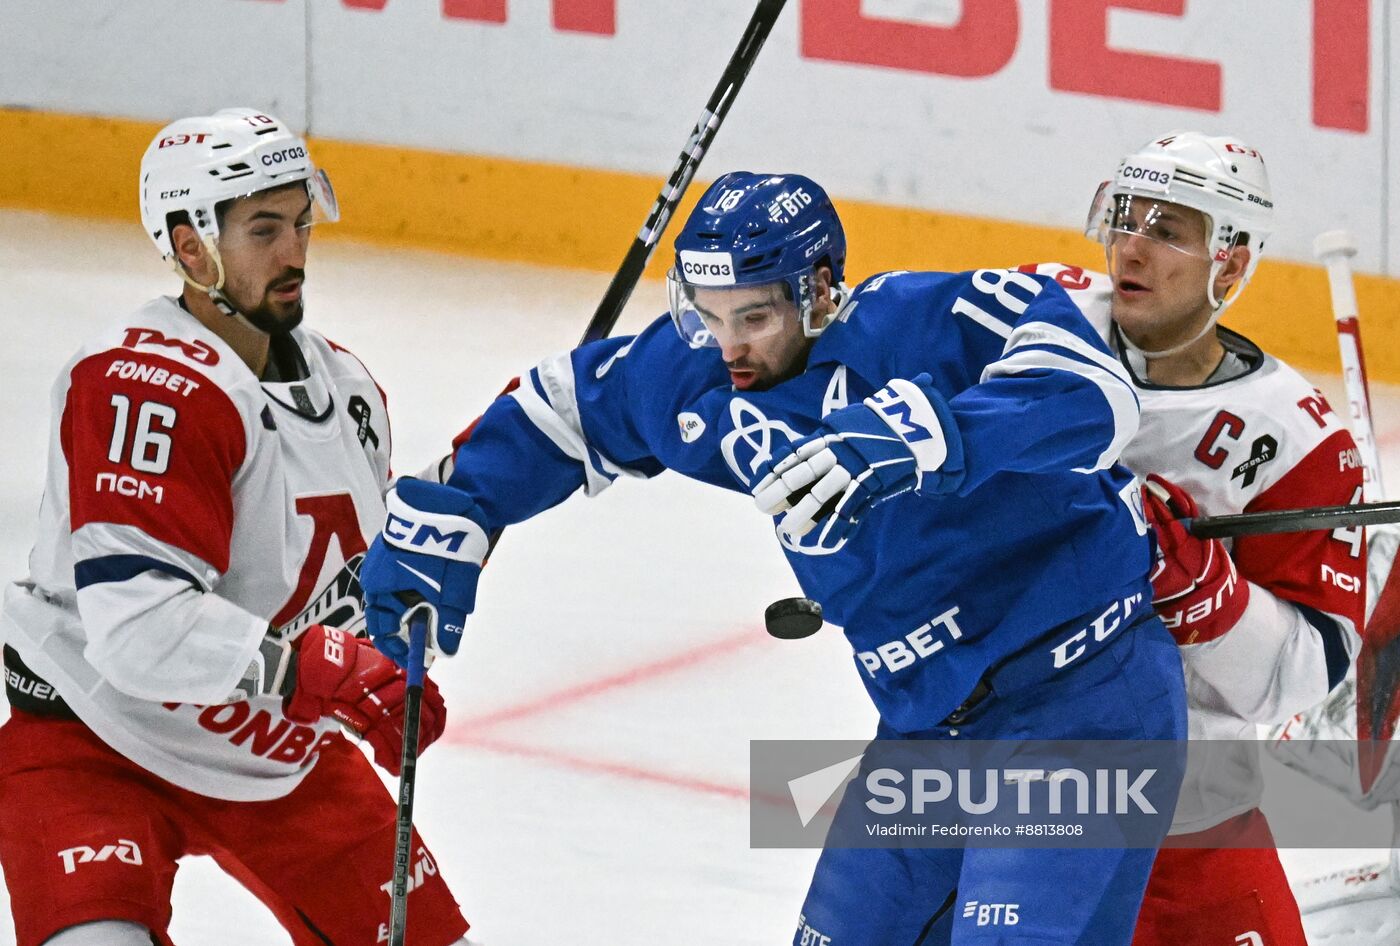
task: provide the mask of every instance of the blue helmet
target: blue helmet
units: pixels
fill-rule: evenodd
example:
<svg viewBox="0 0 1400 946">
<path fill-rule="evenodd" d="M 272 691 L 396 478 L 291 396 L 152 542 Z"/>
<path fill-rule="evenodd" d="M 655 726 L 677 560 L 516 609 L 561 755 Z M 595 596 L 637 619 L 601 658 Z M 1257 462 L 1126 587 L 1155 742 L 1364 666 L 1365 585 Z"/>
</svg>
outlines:
<svg viewBox="0 0 1400 946">
<path fill-rule="evenodd" d="M 695 288 L 749 287 L 781 282 L 786 287 L 785 294 L 796 306 L 805 336 L 816 337 L 824 326 L 812 326 L 813 272 L 819 264 L 831 268 L 833 285 L 839 285 L 844 277 L 846 242 L 842 225 L 827 193 L 811 179 L 797 174 L 777 175 L 733 171 L 712 183 L 675 240 L 675 264 L 668 276 L 672 319 L 683 338 L 695 348 L 719 344 L 693 303 Z"/>
</svg>

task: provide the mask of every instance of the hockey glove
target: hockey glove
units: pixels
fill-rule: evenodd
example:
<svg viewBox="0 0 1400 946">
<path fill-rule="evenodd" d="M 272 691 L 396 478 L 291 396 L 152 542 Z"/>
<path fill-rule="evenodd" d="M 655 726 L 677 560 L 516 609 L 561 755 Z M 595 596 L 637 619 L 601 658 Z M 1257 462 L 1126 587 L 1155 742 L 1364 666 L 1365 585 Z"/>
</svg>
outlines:
<svg viewBox="0 0 1400 946">
<path fill-rule="evenodd" d="M 777 526 L 780 532 L 796 540 L 824 521 L 823 542 L 844 540 L 872 506 L 909 490 L 934 494 L 954 491 L 963 479 L 963 446 L 951 411 L 925 373 L 911 380 L 895 379 L 861 403 L 831 411 L 813 434 L 777 450 L 753 491 L 759 509 L 771 516 L 787 511 Z"/>
<path fill-rule="evenodd" d="M 1148 476 L 1143 495 L 1146 517 L 1155 530 L 1157 546 L 1157 560 L 1151 576 L 1155 609 L 1179 645 L 1199 644 L 1219 638 L 1233 628 L 1244 612 L 1249 600 L 1249 582 L 1239 577 L 1232 559 L 1219 540 L 1196 538 L 1177 520 L 1199 516 L 1197 504 L 1183 488 L 1154 474 Z"/>
<path fill-rule="evenodd" d="M 473 611 L 478 578 L 490 542 L 474 502 L 461 489 L 404 477 L 386 497 L 388 514 L 383 533 L 373 541 L 360 571 L 360 581 L 365 596 L 367 627 L 374 646 L 400 666 L 408 666 L 407 613 L 423 606 L 431 609 L 428 650 L 448 655 L 457 653 L 466 617 Z"/>
<path fill-rule="evenodd" d="M 400 775 L 406 674 L 365 640 L 338 629 L 313 624 L 298 642 L 295 688 L 284 700 L 283 713 L 291 721 L 307 725 L 327 716 L 332 717 L 370 743 L 375 762 L 394 776 Z M 443 733 L 446 717 L 445 704 L 435 683 L 425 678 L 421 707 L 419 745 L 420 753 Z"/>
</svg>

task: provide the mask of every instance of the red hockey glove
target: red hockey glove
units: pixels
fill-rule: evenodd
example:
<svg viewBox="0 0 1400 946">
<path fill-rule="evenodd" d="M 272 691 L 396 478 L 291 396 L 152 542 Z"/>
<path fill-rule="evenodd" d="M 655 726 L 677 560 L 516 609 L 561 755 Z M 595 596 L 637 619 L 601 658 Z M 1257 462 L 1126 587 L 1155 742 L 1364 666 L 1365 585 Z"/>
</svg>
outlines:
<svg viewBox="0 0 1400 946">
<path fill-rule="evenodd" d="M 1196 503 L 1184 489 L 1154 474 L 1148 476 L 1143 495 L 1146 516 L 1156 533 L 1158 548 L 1157 563 L 1151 575 L 1155 610 L 1180 645 L 1202 643 L 1217 639 L 1233 628 L 1243 614 L 1249 599 L 1249 582 L 1239 577 L 1232 559 L 1219 540 L 1202 540 L 1191 535 L 1177 520 L 1200 515 Z"/>
<path fill-rule="evenodd" d="M 313 624 L 299 641 L 295 689 L 284 701 L 283 715 L 294 722 L 309 724 L 330 715 L 369 742 L 376 763 L 396 777 L 400 772 L 406 688 L 405 672 L 367 642 L 338 629 Z M 446 707 L 435 683 L 425 678 L 421 705 L 419 750 L 423 751 L 442 734 L 445 725 Z"/>
</svg>

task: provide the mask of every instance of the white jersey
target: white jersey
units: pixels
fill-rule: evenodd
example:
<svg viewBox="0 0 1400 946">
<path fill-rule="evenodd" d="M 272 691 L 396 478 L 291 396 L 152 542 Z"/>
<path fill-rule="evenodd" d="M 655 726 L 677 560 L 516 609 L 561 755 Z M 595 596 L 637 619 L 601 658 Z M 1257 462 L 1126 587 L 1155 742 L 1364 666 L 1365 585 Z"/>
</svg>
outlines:
<svg viewBox="0 0 1400 946">
<path fill-rule="evenodd" d="M 1181 788 L 1171 834 L 1201 831 L 1258 806 L 1263 792 L 1257 747 L 1238 742 L 1256 739 L 1257 725 L 1278 723 L 1320 702 L 1344 677 L 1359 648 L 1366 596 L 1366 543 L 1360 528 L 1243 537 L 1226 542 L 1241 576 L 1251 583 L 1249 604 L 1237 626 L 1216 640 L 1182 647 L 1192 740 L 1228 740 L 1192 765 Z M 1141 477 L 1154 472 L 1186 489 L 1206 516 L 1360 502 L 1362 465 L 1352 436 L 1324 399 L 1300 374 L 1235 333 L 1220 329 L 1227 351 L 1248 366 L 1242 374 L 1193 388 L 1160 387 L 1143 379 L 1140 359 L 1124 356 L 1142 405 L 1141 425 L 1120 460 Z M 1043 264 L 1034 271 L 1054 276 L 1096 326 L 1110 338 L 1111 282 L 1107 276 L 1057 264 Z"/>
<path fill-rule="evenodd" d="M 292 364 L 302 380 L 262 384 L 233 350 L 171 298 L 163 296 L 95 336 L 67 363 L 53 387 L 47 481 L 28 579 L 5 589 L 2 635 L 29 667 L 54 687 L 80 719 L 113 749 L 162 778 L 200 794 L 237 801 L 263 800 L 287 795 L 313 765 L 322 740 L 335 737 L 335 722 L 299 726 L 284 718 L 273 695 L 229 702 L 268 630 L 292 622 L 322 590 L 343 580 L 345 564 L 383 524 L 390 446 L 385 399 L 360 361 L 314 332 L 299 328 L 273 346 L 278 362 Z"/>
</svg>

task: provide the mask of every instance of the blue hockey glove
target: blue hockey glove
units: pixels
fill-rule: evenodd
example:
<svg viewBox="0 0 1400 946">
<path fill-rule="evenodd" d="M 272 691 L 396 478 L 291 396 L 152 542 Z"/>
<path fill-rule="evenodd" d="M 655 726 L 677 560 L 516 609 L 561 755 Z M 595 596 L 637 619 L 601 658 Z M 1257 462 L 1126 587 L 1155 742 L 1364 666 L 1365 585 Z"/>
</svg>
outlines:
<svg viewBox="0 0 1400 946">
<path fill-rule="evenodd" d="M 388 515 L 382 534 L 373 541 L 360 570 L 368 631 L 374 646 L 400 666 L 408 666 L 408 613 L 424 607 L 430 609 L 428 650 L 450 656 L 458 651 L 466 616 L 472 613 L 481 566 L 490 544 L 487 532 L 479 522 L 479 511 L 468 495 L 452 487 L 404 477 L 386 497 Z"/>
<path fill-rule="evenodd" d="M 952 413 L 941 395 L 932 387 L 930 375 L 922 374 L 911 380 L 895 379 L 862 403 L 831 411 L 813 434 L 777 450 L 766 471 L 752 491 L 760 510 L 771 516 L 786 511 L 777 528 L 794 541 L 824 521 L 822 544 L 846 539 L 870 507 L 904 492 L 941 493 L 952 491 L 963 479 L 962 443 Z"/>
</svg>

